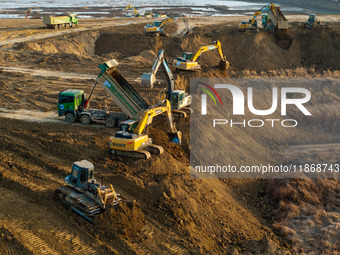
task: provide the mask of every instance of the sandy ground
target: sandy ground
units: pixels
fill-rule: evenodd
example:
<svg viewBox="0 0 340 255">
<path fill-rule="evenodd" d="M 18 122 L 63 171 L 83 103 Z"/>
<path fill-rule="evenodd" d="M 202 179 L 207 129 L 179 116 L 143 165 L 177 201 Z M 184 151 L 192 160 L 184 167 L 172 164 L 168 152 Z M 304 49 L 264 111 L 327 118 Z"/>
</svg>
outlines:
<svg viewBox="0 0 340 255">
<path fill-rule="evenodd" d="M 189 174 L 189 119 L 177 121 L 177 127 L 184 133 L 183 146 L 179 148 L 166 142 L 164 118 L 155 119 L 150 134 L 155 143 L 164 146 L 165 154 L 147 161 L 113 157 L 107 149 L 107 139 L 114 131 L 96 123 L 85 127 L 78 123 L 69 125 L 56 116 L 56 105 L 59 91 L 69 88 L 82 89 L 89 93 L 99 71 L 98 66 L 113 57 L 120 62 L 119 69 L 128 80 L 150 104 L 156 103 L 164 82 L 150 90 L 140 86 L 140 76 L 149 70 L 158 51 L 164 48 L 169 62 L 184 51 L 195 50 L 201 45 L 219 39 L 232 68 L 226 73 L 217 69 L 218 55 L 210 52 L 200 58 L 204 70 L 199 72 L 175 74 L 176 88 L 187 89 L 190 77 L 297 77 L 305 79 L 323 79 L 324 87 L 315 89 L 314 105 L 318 106 L 317 123 L 306 122 L 311 129 L 298 129 L 278 137 L 269 132 L 258 135 L 248 131 L 243 134 L 245 140 L 257 142 L 243 147 L 231 139 L 231 148 L 237 148 L 250 163 L 259 160 L 255 150 L 269 152 L 263 157 L 279 163 L 284 149 L 288 143 L 287 161 L 295 161 L 294 155 L 312 157 L 309 147 L 289 147 L 298 144 L 336 143 L 334 150 L 319 151 L 319 157 L 326 157 L 323 153 L 331 152 L 333 161 L 339 160 L 333 152 L 338 151 L 339 135 L 338 109 L 340 93 L 335 81 L 339 74 L 339 16 L 323 16 L 326 26 L 323 30 L 303 30 L 303 23 L 307 16 L 288 16 L 292 26 L 287 34 L 256 31 L 240 32 L 237 25 L 250 17 L 189 18 L 193 32 L 185 38 L 180 35 L 184 28 L 179 22 L 167 25 L 170 38 L 146 37 L 142 29 L 148 19 L 99 19 L 85 20 L 76 28 L 61 30 L 46 30 L 39 20 L 2 20 L 0 27 L 0 124 L 1 128 L 0 141 L 0 253 L 43 254 L 282 254 L 307 252 L 334 253 L 339 252 L 337 243 L 339 206 L 339 181 L 324 182 L 289 180 L 285 182 L 256 179 L 229 180 L 209 179 L 190 179 Z M 97 179 L 114 186 L 125 198 L 136 200 L 145 216 L 145 225 L 136 237 L 120 233 L 110 238 L 53 199 L 53 191 L 61 185 L 73 162 L 86 158 L 95 164 Z M 91 102 L 92 107 L 119 110 L 100 87 Z M 317 203 L 305 199 L 305 190 L 324 191 Z M 308 226 L 302 223 L 308 212 L 307 208 L 320 214 Z M 328 243 L 323 239 L 313 239 L 312 234 L 327 226 Z M 302 212 L 287 215 L 295 205 Z M 241 163 L 242 157 L 236 155 L 232 160 Z M 307 233 L 306 229 L 314 222 L 313 231 Z M 294 206 L 287 209 L 287 201 L 293 201 Z M 163 81 L 165 76 L 159 75 L 158 80 Z"/>
</svg>

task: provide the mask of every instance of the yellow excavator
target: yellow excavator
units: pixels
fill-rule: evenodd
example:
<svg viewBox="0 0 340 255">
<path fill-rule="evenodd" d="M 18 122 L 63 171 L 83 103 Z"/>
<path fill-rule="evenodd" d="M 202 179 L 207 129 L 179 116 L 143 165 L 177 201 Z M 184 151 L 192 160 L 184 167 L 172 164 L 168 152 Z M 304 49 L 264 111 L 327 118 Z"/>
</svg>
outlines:
<svg viewBox="0 0 340 255">
<path fill-rule="evenodd" d="M 164 31 L 164 28 L 167 22 L 177 21 L 177 19 L 183 18 L 187 30 L 184 35 L 185 36 L 190 33 L 191 29 L 191 28 L 188 22 L 184 17 L 185 16 L 174 16 L 176 17 L 172 17 L 166 18 L 161 21 L 154 21 L 154 23 L 152 24 L 147 24 L 144 28 L 144 30 L 147 35 L 154 36 L 158 36 L 158 35 L 166 37 L 170 35 Z"/>
<path fill-rule="evenodd" d="M 193 71 L 201 69 L 201 67 L 199 63 L 198 62 L 200 57 L 203 52 L 214 50 L 216 49 L 218 52 L 221 59 L 219 63 L 219 68 L 222 70 L 227 70 L 230 64 L 226 59 L 226 56 L 223 55 L 222 49 L 220 41 L 214 41 L 208 45 L 202 46 L 195 54 L 191 52 L 184 52 L 182 56 L 183 57 L 179 57 L 173 61 L 173 64 L 176 69 L 176 71 L 181 70 L 186 70 Z"/>
<path fill-rule="evenodd" d="M 287 20 L 281 11 L 279 6 L 272 3 L 269 3 L 261 8 L 260 10 L 256 11 L 252 19 L 247 22 L 241 22 L 238 27 L 244 30 L 254 29 L 258 29 L 257 18 L 258 16 L 262 14 L 266 14 L 262 20 L 262 25 L 265 30 L 271 31 L 279 29 L 285 30 L 288 29 L 288 22 Z"/>
<path fill-rule="evenodd" d="M 112 154 L 137 158 L 148 159 L 151 157 L 151 153 L 159 155 L 163 153 L 163 149 L 161 146 L 152 144 L 152 139 L 147 135 L 147 131 L 150 124 L 151 124 L 154 117 L 163 113 L 166 113 L 167 118 L 170 129 L 168 133 L 169 139 L 172 142 L 176 144 L 181 144 L 182 133 L 176 129 L 173 119 L 170 102 L 166 99 L 158 104 L 144 111 L 144 113 L 139 120 L 128 120 L 121 123 L 120 127 L 120 131 L 116 132 L 114 136 L 110 137 L 109 146 Z"/>
<path fill-rule="evenodd" d="M 140 15 L 136 9 L 130 4 L 126 5 L 128 6 L 122 11 L 125 12 L 131 9 L 131 11 L 132 9 L 135 15 L 133 16 L 138 17 L 140 17 Z M 124 16 L 126 17 L 130 17 L 132 16 L 126 13 L 125 14 Z"/>
</svg>

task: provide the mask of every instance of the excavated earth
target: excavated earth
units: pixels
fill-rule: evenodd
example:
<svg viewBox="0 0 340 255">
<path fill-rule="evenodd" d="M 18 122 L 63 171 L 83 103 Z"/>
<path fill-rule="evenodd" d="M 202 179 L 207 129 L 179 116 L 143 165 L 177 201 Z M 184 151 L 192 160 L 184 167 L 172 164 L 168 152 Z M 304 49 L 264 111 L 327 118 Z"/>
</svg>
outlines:
<svg viewBox="0 0 340 255">
<path fill-rule="evenodd" d="M 249 254 L 285 254 L 317 251 L 326 254 L 339 252 L 339 231 L 334 230 L 339 223 L 340 203 L 339 181 L 288 180 L 242 179 L 191 179 L 189 174 L 190 156 L 190 134 L 189 119 L 177 121 L 177 128 L 183 132 L 183 145 L 179 147 L 167 142 L 165 119 L 160 115 L 149 130 L 154 143 L 164 147 L 165 153 L 146 161 L 111 156 L 108 149 L 108 138 L 118 129 L 110 129 L 98 124 L 84 126 L 79 123 L 69 125 L 55 115 L 59 91 L 69 88 L 83 89 L 88 95 L 99 71 L 98 65 L 114 57 L 120 64 L 118 69 L 145 99 L 152 105 L 159 101 L 161 89 L 165 87 L 165 76 L 159 74 L 160 83 L 152 90 L 140 86 L 141 75 L 150 69 L 158 51 L 164 49 L 169 63 L 184 51 L 195 51 L 202 45 L 217 40 L 221 41 L 224 53 L 231 65 L 227 73 L 217 69 L 219 59 L 216 53 L 209 52 L 201 56 L 202 72 L 175 74 L 176 88 L 189 90 L 189 79 L 193 77 L 232 77 L 321 79 L 324 86 L 310 88 L 316 93 L 313 103 L 319 107 L 314 113 L 318 118 L 312 124 L 301 118 L 311 129 L 296 129 L 277 138 L 270 132 L 254 133 L 247 129 L 243 134 L 244 147 L 230 134 L 231 145 L 226 148 L 233 155 L 232 162 L 242 162 L 246 156 L 248 162 L 257 162 L 259 153 L 263 153 L 261 159 L 280 162 L 284 148 L 295 143 L 339 143 L 339 107 L 340 89 L 338 82 L 340 66 L 340 24 L 334 21 L 321 30 L 305 30 L 300 22 L 292 22 L 289 32 L 239 31 L 236 18 L 192 20 L 194 30 L 186 37 L 181 36 L 181 27 L 173 23 L 166 27 L 171 37 L 148 37 L 143 34 L 144 21 L 122 26 L 117 20 L 105 20 L 105 26 L 100 27 L 98 20 L 89 21 L 78 29 L 49 38 L 38 38 L 42 33 L 53 34 L 34 20 L 19 29 L 19 22 L 7 23 L 1 27 L 3 44 L 0 51 L 0 254 Z M 124 198 L 135 202 L 105 212 L 94 226 L 54 200 L 54 190 L 63 184 L 63 179 L 69 172 L 73 161 L 86 159 L 94 163 L 96 179 L 115 188 Z M 330 241 L 321 243 L 317 248 L 311 244 L 318 241 L 303 233 L 310 225 L 301 225 L 309 211 L 318 213 L 318 217 L 311 219 L 315 231 L 331 222 L 335 228 L 327 232 Z M 90 106 L 111 110 L 119 110 L 101 88 L 97 87 Z M 25 37 L 29 39 L 14 43 L 9 41 Z M 338 160 L 333 149 L 332 162 Z M 318 157 L 329 158 L 319 152 Z M 317 201 L 310 198 L 318 194 Z M 308 236 L 308 246 L 303 243 Z"/>
</svg>

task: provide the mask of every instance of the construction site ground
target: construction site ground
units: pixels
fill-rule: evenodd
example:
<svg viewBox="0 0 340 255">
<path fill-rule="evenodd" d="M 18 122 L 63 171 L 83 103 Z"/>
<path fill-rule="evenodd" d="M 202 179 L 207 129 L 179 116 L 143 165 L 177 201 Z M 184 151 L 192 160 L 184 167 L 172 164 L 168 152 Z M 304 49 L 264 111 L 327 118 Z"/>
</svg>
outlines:
<svg viewBox="0 0 340 255">
<path fill-rule="evenodd" d="M 246 21 L 251 17 L 205 17 L 188 19 L 194 30 L 183 38 L 184 24 L 172 23 L 165 27 L 170 37 L 148 37 L 143 32 L 143 26 L 151 20 L 140 18 L 81 20 L 77 28 L 54 30 L 45 28 L 40 20 L 2 19 L 0 26 L 0 254 L 284 254 L 310 252 L 329 254 L 339 252 L 340 186 L 338 180 L 195 179 L 190 179 L 190 118 L 176 121 L 177 128 L 183 132 L 183 144 L 180 148 L 167 142 L 165 119 L 161 116 L 154 120 L 150 133 L 154 143 L 164 147 L 165 153 L 147 160 L 138 160 L 110 155 L 108 148 L 108 140 L 118 128 L 110 129 L 100 124 L 83 125 L 79 123 L 69 124 L 57 116 L 58 93 L 67 88 L 82 89 L 89 94 L 99 70 L 98 65 L 114 57 L 119 63 L 118 69 L 151 105 L 159 101 L 161 89 L 165 87 L 165 77 L 158 75 L 160 83 L 152 90 L 140 86 L 142 73 L 149 71 L 158 51 L 164 49 L 169 63 L 184 51 L 195 51 L 202 45 L 218 40 L 222 42 L 223 51 L 231 65 L 226 73 L 217 68 L 219 60 L 217 53 L 211 52 L 201 56 L 202 71 L 192 73 L 184 72 L 175 75 L 176 88 L 189 90 L 190 77 L 286 78 L 319 79 L 325 84 L 322 88 L 311 88 L 319 96 L 312 102 L 320 107 L 318 123 L 312 123 L 315 129 L 297 129 L 272 140 L 268 134 L 258 137 L 250 131 L 242 138 L 250 144 L 243 149 L 234 139 L 233 147 L 224 148 L 232 153 L 236 147 L 240 155 L 234 161 L 242 161 L 244 156 L 257 160 L 253 151 L 269 152 L 262 159 L 270 158 L 273 162 L 320 159 L 335 163 L 339 160 L 339 123 L 340 89 L 338 81 L 340 74 L 340 16 L 321 16 L 325 25 L 324 29 L 309 30 L 302 28 L 307 16 L 287 16 L 291 26 L 287 32 L 239 31 L 238 22 Z M 85 159 L 94 162 L 97 180 L 107 185 L 111 184 L 126 199 L 135 200 L 145 218 L 140 232 L 116 231 L 114 235 L 108 235 L 104 226 L 97 228 L 54 200 L 54 190 L 63 184 L 63 179 L 71 170 L 72 162 Z M 98 85 L 90 107 L 120 111 Z M 313 150 L 314 144 L 327 143 L 326 149 Z M 326 104 L 327 99 L 333 106 Z"/>
</svg>

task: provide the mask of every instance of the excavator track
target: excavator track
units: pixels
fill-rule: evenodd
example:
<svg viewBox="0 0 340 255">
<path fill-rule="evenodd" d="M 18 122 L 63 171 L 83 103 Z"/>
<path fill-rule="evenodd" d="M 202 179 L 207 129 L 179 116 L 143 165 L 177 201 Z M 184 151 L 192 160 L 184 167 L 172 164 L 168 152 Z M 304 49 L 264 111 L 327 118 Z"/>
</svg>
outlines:
<svg viewBox="0 0 340 255">
<path fill-rule="evenodd" d="M 102 213 L 103 209 L 94 201 L 84 194 L 79 192 L 71 187 L 69 186 L 64 186 L 55 190 L 56 198 L 68 206 L 74 211 L 79 214 L 83 217 L 91 222 L 92 222 L 91 218 L 101 213 Z"/>
<path fill-rule="evenodd" d="M 187 117 L 187 113 L 185 111 L 179 110 L 172 110 L 172 114 L 174 118 L 183 119 Z"/>
<path fill-rule="evenodd" d="M 111 153 L 114 155 L 120 156 L 124 156 L 132 158 L 144 159 L 148 159 L 152 157 L 151 156 L 150 152 L 145 150 L 131 151 L 127 151 L 111 150 Z"/>
<path fill-rule="evenodd" d="M 164 150 L 162 146 L 157 145 L 153 144 L 149 144 L 151 145 L 147 145 L 149 146 L 146 148 L 150 153 L 158 155 L 163 154 Z"/>
</svg>

